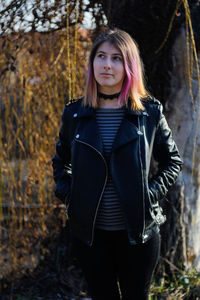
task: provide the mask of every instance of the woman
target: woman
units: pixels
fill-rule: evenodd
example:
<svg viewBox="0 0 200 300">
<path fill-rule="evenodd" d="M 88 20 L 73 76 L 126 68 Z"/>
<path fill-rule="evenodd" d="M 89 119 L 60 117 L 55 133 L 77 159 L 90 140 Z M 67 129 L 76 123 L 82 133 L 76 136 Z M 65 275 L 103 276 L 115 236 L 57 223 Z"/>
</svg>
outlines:
<svg viewBox="0 0 200 300">
<path fill-rule="evenodd" d="M 160 244 L 159 226 L 166 220 L 159 203 L 174 183 L 181 169 L 182 161 L 165 118 L 162 112 L 162 106 L 159 101 L 150 96 L 144 86 L 142 62 L 135 41 L 125 32 L 117 29 L 104 31 L 93 44 L 89 59 L 85 96 L 65 107 L 62 118 L 63 122 L 60 131 L 60 136 L 53 161 L 54 177 L 56 184 L 56 196 L 66 203 L 73 240 L 74 251 L 80 262 L 88 284 L 88 288 L 93 300 L 115 300 L 120 299 L 120 293 L 123 300 L 147 300 L 153 273 L 159 258 Z M 159 167 L 158 172 L 153 178 L 149 180 L 149 168 L 152 155 L 158 161 Z"/>
</svg>

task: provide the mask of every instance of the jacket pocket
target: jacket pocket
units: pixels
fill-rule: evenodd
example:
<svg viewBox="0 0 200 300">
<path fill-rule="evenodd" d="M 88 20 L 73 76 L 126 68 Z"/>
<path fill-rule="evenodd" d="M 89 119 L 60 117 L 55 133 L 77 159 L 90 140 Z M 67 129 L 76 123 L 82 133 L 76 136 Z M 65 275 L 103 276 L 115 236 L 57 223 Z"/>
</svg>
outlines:
<svg viewBox="0 0 200 300">
<path fill-rule="evenodd" d="M 166 219 L 166 215 L 163 214 L 163 210 L 161 206 L 160 206 L 158 202 L 157 202 L 154 204 L 151 203 L 149 211 L 150 211 L 150 214 L 152 218 L 158 226 L 159 225 L 163 225 L 161 224 L 165 223 Z"/>
<path fill-rule="evenodd" d="M 55 190 L 55 196 L 59 199 L 65 204 L 65 200 L 68 195 L 70 191 L 70 187 L 67 181 L 63 179 L 61 179 L 57 182 Z"/>
<path fill-rule="evenodd" d="M 156 199 L 156 198 L 150 188 L 148 188 L 149 201 L 150 203 L 149 211 L 152 218 L 157 225 L 162 225 L 166 220 L 166 215 L 163 214 L 163 210 L 159 203 Z"/>
<path fill-rule="evenodd" d="M 71 194 L 71 192 L 69 191 L 65 198 L 65 199 L 64 203 L 66 207 L 65 210 L 66 215 L 68 218 L 68 212 L 70 204 Z"/>
</svg>

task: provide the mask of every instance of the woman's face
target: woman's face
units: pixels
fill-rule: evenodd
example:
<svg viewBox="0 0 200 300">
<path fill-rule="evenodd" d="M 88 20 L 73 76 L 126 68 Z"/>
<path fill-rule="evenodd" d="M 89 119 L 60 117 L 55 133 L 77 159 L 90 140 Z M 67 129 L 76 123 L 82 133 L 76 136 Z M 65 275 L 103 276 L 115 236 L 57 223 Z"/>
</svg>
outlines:
<svg viewBox="0 0 200 300">
<path fill-rule="evenodd" d="M 120 92 L 123 82 L 125 74 L 124 66 L 123 61 L 122 55 L 118 48 L 108 42 L 103 42 L 98 48 L 95 55 L 93 63 L 94 75 L 96 81 L 98 85 L 98 90 L 99 92 L 111 94 Z"/>
</svg>

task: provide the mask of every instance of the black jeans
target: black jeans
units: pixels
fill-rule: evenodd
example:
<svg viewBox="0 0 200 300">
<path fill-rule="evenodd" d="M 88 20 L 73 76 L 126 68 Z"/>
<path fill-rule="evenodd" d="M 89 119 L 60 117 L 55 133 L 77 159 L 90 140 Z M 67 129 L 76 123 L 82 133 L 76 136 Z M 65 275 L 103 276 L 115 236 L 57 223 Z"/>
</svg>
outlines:
<svg viewBox="0 0 200 300">
<path fill-rule="evenodd" d="M 75 255 L 79 261 L 88 284 L 88 290 L 93 300 L 117 300 L 121 299 L 126 300 L 148 300 L 149 291 L 154 270 L 157 264 L 160 252 L 160 234 L 156 234 L 150 240 L 143 244 L 134 245 L 130 245 L 126 231 L 106 231 L 97 229 L 96 228 L 94 242 L 91 248 L 75 238 L 73 238 L 73 250 Z"/>
</svg>

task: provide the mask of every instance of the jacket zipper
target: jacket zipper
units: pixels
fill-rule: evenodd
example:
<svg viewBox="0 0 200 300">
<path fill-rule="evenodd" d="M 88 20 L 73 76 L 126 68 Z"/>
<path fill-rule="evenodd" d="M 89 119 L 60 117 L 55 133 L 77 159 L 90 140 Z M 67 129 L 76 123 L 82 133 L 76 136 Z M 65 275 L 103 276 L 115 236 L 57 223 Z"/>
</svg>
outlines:
<svg viewBox="0 0 200 300">
<path fill-rule="evenodd" d="M 144 240 L 145 224 L 145 206 L 144 191 L 144 180 L 143 167 L 141 155 L 141 138 L 139 134 L 139 157 L 141 169 L 142 181 L 142 185 L 143 201 L 143 228 L 142 237 Z M 140 125 L 140 121 L 138 116 L 138 127 L 139 129 L 142 133 L 144 136 L 144 131 L 143 133 L 142 129 Z"/>
<path fill-rule="evenodd" d="M 105 189 L 106 184 L 108 176 L 108 167 L 105 159 L 103 155 L 95 148 L 89 144 L 85 142 L 81 141 L 77 139 L 75 139 L 76 141 L 86 145 L 90 147 L 96 151 L 102 158 L 105 164 L 106 170 L 106 175 L 103 188 L 99 199 L 98 202 L 96 209 L 95 214 L 93 221 L 92 230 L 92 238 L 90 244 L 90 246 L 92 246 L 94 238 L 94 228 L 97 215 L 98 210 L 103 193 Z"/>
</svg>

